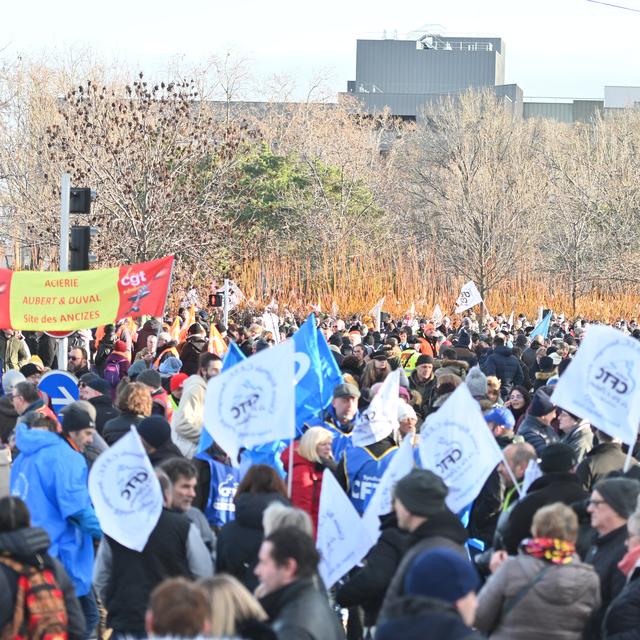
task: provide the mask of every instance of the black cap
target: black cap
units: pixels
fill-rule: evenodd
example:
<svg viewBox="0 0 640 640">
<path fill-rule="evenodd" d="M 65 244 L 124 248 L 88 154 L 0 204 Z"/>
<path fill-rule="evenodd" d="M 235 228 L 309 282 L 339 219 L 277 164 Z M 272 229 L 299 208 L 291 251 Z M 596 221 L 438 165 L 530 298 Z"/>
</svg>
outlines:
<svg viewBox="0 0 640 640">
<path fill-rule="evenodd" d="M 76 402 L 74 402 L 67 406 L 62 413 L 62 428 L 63 432 L 68 433 L 82 430 L 88 428 L 95 428 L 95 421 L 88 411 Z"/>
<path fill-rule="evenodd" d="M 79 382 L 92 389 L 104 395 L 110 396 L 111 392 L 111 385 L 105 380 L 97 375 L 93 373 L 87 373 L 80 377 Z"/>
</svg>

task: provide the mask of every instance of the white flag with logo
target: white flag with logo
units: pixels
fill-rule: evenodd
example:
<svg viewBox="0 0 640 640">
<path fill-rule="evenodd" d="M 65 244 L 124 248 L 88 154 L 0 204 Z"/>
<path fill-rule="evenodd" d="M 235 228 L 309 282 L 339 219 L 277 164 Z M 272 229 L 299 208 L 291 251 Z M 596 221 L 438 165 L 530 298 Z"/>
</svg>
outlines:
<svg viewBox="0 0 640 640">
<path fill-rule="evenodd" d="M 375 325 L 375 330 L 379 331 L 381 327 L 381 316 L 383 305 L 384 305 L 385 297 L 382 297 L 376 304 L 369 312 L 369 315 L 373 318 Z"/>
<path fill-rule="evenodd" d="M 470 281 L 462 287 L 461 292 L 456 302 L 455 313 L 461 313 L 482 302 L 482 298 L 474 282 Z"/>
<path fill-rule="evenodd" d="M 271 332 L 273 336 L 276 343 L 280 343 L 280 331 L 279 327 L 280 323 L 279 316 L 272 311 L 266 310 L 262 317 L 262 321 L 265 331 Z"/>
<path fill-rule="evenodd" d="M 393 491 L 396 484 L 400 479 L 409 474 L 414 467 L 414 452 L 411 435 L 407 435 L 382 476 L 374 494 L 369 502 L 364 514 L 363 519 L 371 537 L 376 541 L 379 534 L 379 516 L 390 513 L 393 509 L 392 505 Z"/>
<path fill-rule="evenodd" d="M 318 517 L 317 548 L 321 556 L 319 572 L 326 588 L 330 588 L 365 556 L 373 544 L 372 540 L 360 516 L 330 470 L 326 469 L 323 475 Z"/>
<path fill-rule="evenodd" d="M 351 441 L 354 446 L 364 447 L 379 441 L 391 434 L 399 426 L 398 415 L 400 368 L 389 374 L 365 411 L 361 414 L 352 431 Z"/>
<path fill-rule="evenodd" d="M 96 459 L 89 473 L 88 486 L 90 496 L 103 532 L 125 547 L 139 552 L 143 550 L 160 517 L 163 505 L 163 497 L 160 485 L 137 431 L 133 428 Z"/>
<path fill-rule="evenodd" d="M 560 378 L 551 397 L 554 404 L 588 421 L 603 432 L 628 444 L 635 443 L 640 417 L 640 342 L 611 327 L 594 325 L 589 327 L 584 339 L 575 356 Z"/>
<path fill-rule="evenodd" d="M 444 315 L 439 304 L 436 304 L 433 312 L 432 319 L 433 324 L 437 327 L 442 321 L 444 317 Z"/>
<path fill-rule="evenodd" d="M 422 466 L 440 476 L 450 489 L 446 501 L 449 508 L 454 512 L 458 512 L 472 502 L 478 495 L 489 475 L 502 460 L 502 455 L 499 447 L 481 412 L 479 404 L 472 397 L 466 385 L 459 386 L 438 411 L 428 416 L 421 429 L 419 450 Z"/>
<path fill-rule="evenodd" d="M 264 350 L 224 371 L 210 380 L 207 386 L 204 409 L 204 425 L 214 440 L 230 457 L 233 464 L 237 465 L 237 454 L 241 447 L 250 448 L 280 439 L 291 439 L 295 433 L 294 342 L 289 340 L 275 347 Z"/>
</svg>

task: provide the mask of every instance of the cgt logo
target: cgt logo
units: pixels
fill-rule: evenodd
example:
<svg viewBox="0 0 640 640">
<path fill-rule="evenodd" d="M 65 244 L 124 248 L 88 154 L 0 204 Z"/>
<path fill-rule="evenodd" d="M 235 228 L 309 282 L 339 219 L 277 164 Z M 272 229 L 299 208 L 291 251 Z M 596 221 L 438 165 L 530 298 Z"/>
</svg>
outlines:
<svg viewBox="0 0 640 640">
<path fill-rule="evenodd" d="M 136 273 L 131 273 L 126 275 L 121 278 L 120 282 L 124 287 L 132 286 L 136 287 L 148 282 L 146 276 L 145 272 L 142 270 Z"/>
</svg>

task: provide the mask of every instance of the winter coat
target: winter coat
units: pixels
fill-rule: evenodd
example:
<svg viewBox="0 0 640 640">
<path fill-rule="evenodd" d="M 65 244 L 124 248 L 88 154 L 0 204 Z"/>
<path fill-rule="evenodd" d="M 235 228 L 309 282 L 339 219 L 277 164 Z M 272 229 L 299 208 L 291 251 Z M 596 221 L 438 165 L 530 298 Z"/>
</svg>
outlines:
<svg viewBox="0 0 640 640">
<path fill-rule="evenodd" d="M 584 629 L 592 613 L 600 604 L 598 576 L 592 567 L 581 562 L 576 555 L 570 564 L 552 566 L 544 560 L 522 553 L 517 556 L 508 558 L 488 580 L 479 594 L 475 626 L 492 640 L 581 640 Z M 530 583 L 545 567 L 550 567 L 537 584 L 533 585 L 517 604 L 504 616 L 502 612 L 511 599 L 526 585 Z"/>
<path fill-rule="evenodd" d="M 14 462 L 11 473 L 11 493 L 22 498 L 29 508 L 33 526 L 42 527 L 51 539 L 50 554 L 61 561 L 73 581 L 78 596 L 86 595 L 91 587 L 94 555 L 92 538 L 88 533 L 84 533 L 70 521 L 71 517 L 91 507 L 87 486 L 88 469 L 84 456 L 73 450 L 59 434 L 37 429 L 30 429 L 21 423 L 16 429 L 16 445 L 21 452 Z"/>
<path fill-rule="evenodd" d="M 595 613 L 590 623 L 586 638 L 595 640 L 600 637 L 600 632 L 605 613 L 611 603 L 623 589 L 627 578 L 617 566 L 627 551 L 625 543 L 627 536 L 627 529 L 625 525 L 603 536 L 599 536 L 594 540 L 594 544 L 587 554 L 585 562 L 593 566 L 600 579 L 601 606 Z"/>
<path fill-rule="evenodd" d="M 535 377 L 533 385 L 533 391 L 535 392 L 540 388 L 546 386 L 551 379 L 557 377 L 558 373 L 557 368 L 552 371 L 538 371 L 535 373 Z"/>
<path fill-rule="evenodd" d="M 459 552 L 461 556 L 467 558 L 465 546 L 467 534 L 459 519 L 446 507 L 442 512 L 429 517 L 427 521 L 422 524 L 409 534 L 407 548 L 387 590 L 379 618 L 379 623 L 388 617 L 387 610 L 395 599 L 404 595 L 404 582 L 407 571 L 416 557 L 426 550 L 438 547 L 444 547 Z"/>
<path fill-rule="evenodd" d="M 147 338 L 152 335 L 157 336 L 162 330 L 162 325 L 160 321 L 154 318 L 146 321 L 141 329 L 137 333 L 137 338 L 134 349 L 133 347 L 132 360 L 138 352 L 147 346 Z"/>
<path fill-rule="evenodd" d="M 368 553 L 363 567 L 359 568 L 350 577 L 338 590 L 336 594 L 336 601 L 341 607 L 348 608 L 361 605 L 365 613 L 365 626 L 374 626 L 384 599 L 386 591 L 400 563 L 409 542 L 409 533 L 398 528 L 397 521 L 395 514 L 389 514 L 381 518 L 381 533 L 377 542 Z"/>
<path fill-rule="evenodd" d="M 292 505 L 306 512 L 311 518 L 314 529 L 314 536 L 317 531 L 318 519 L 318 514 L 324 469 L 330 467 L 335 468 L 335 462 L 327 460 L 327 465 L 310 461 L 299 454 L 294 447 L 293 458 L 293 471 L 291 487 L 291 501 Z M 288 471 L 289 465 L 290 445 L 282 453 L 280 457 L 284 468 Z"/>
<path fill-rule="evenodd" d="M 605 615 L 602 627 L 602 636 L 604 640 L 640 640 L 640 570 L 637 566 L 630 577 L 629 581 L 611 603 Z"/>
<path fill-rule="evenodd" d="M 374 639 L 379 640 L 478 640 L 484 637 L 478 632 L 471 629 L 465 624 L 454 606 L 444 601 L 420 596 L 405 596 L 396 600 L 389 606 L 389 618 L 377 627 Z"/>
<path fill-rule="evenodd" d="M 541 451 L 549 444 L 556 442 L 558 438 L 554 430 L 538 418 L 529 414 L 527 414 L 518 428 L 517 434 L 524 438 L 525 442 L 531 444 L 535 449 L 537 454 L 540 455 Z"/>
<path fill-rule="evenodd" d="M 545 474 L 532 483 L 527 494 L 515 504 L 510 514 L 508 522 L 503 535 L 504 548 L 512 555 L 516 554 L 520 543 L 524 539 L 531 536 L 531 524 L 536 511 L 542 507 L 558 501 L 568 505 L 584 500 L 589 496 L 582 488 L 575 474 L 558 472 Z"/>
<path fill-rule="evenodd" d="M 435 362 L 434 365 L 434 370 L 438 371 L 438 375 L 441 375 L 445 373 L 452 373 L 464 380 L 469 369 L 468 363 L 463 360 L 457 360 L 443 359 Z"/>
<path fill-rule="evenodd" d="M 511 349 L 505 346 L 497 346 L 481 365 L 482 372 L 487 376 L 496 376 L 501 382 L 501 396 L 503 400 L 507 398 L 513 387 L 519 385 L 523 385 L 524 379 L 519 360 L 513 355 Z"/>
<path fill-rule="evenodd" d="M 96 409 L 96 417 L 95 422 L 97 431 L 101 436 L 103 435 L 105 426 L 108 421 L 120 415 L 119 411 L 113 404 L 110 397 L 104 395 L 100 395 L 87 400 Z"/>
<path fill-rule="evenodd" d="M 144 416 L 141 416 L 127 412 L 125 412 L 109 420 L 105 423 L 102 436 L 107 444 L 111 446 L 130 431 L 131 425 L 138 425 L 142 420 Z"/>
<path fill-rule="evenodd" d="M 85 620 L 81 606 L 76 596 L 73 584 L 62 564 L 56 559 L 51 557 L 47 551 L 51 542 L 49 537 L 44 529 L 36 527 L 28 527 L 0 533 L 0 555 L 7 556 L 13 560 L 32 567 L 39 567 L 43 566 L 51 570 L 63 595 L 68 621 L 68 631 L 70 640 L 82 640 L 85 636 Z M 0 563 L 0 631 L 4 628 L 7 623 L 13 620 L 13 616 L 18 588 L 18 574 L 6 565 Z"/>
<path fill-rule="evenodd" d="M 180 351 L 180 359 L 182 363 L 181 372 L 190 376 L 198 373 L 198 363 L 201 354 L 207 351 L 208 343 L 208 339 L 204 336 L 195 335 L 188 338 Z"/>
<path fill-rule="evenodd" d="M 258 580 L 253 572 L 258 560 L 258 554 L 264 535 L 262 521 L 264 510 L 273 502 L 279 502 L 288 506 L 288 500 L 278 493 L 245 493 L 236 497 L 236 515 L 234 520 L 224 525 L 219 531 L 217 540 L 216 573 L 222 572 L 229 573 L 239 579 L 252 593 L 258 584 Z"/>
<path fill-rule="evenodd" d="M 416 391 L 421 394 L 422 402 L 420 409 L 421 417 L 426 417 L 435 399 L 435 391 L 437 380 L 434 374 L 429 381 L 424 382 L 418 381 L 417 373 L 414 369 L 409 378 L 410 389 Z"/>
<path fill-rule="evenodd" d="M 43 367 L 56 369 L 57 365 L 57 355 L 56 351 L 57 344 L 56 339 L 43 333 L 38 337 L 37 344 L 37 348 L 35 352 L 42 361 Z"/>
<path fill-rule="evenodd" d="M 279 640 L 344 640 L 345 635 L 336 614 L 330 607 L 325 592 L 318 589 L 312 578 L 297 580 L 261 598 L 260 603 L 268 614 L 269 621 Z"/>
<path fill-rule="evenodd" d="M 476 366 L 478 364 L 478 360 L 476 354 L 467 347 L 454 347 L 456 352 L 456 359 L 461 360 L 465 362 L 469 365 L 469 368 Z"/>
<path fill-rule="evenodd" d="M 497 524 L 502 508 L 504 496 L 504 485 L 500 475 L 495 468 L 485 482 L 478 496 L 474 501 L 469 516 L 469 520 L 468 529 L 470 537 L 482 540 L 487 548 L 491 546 Z"/>
<path fill-rule="evenodd" d="M 20 369 L 28 360 L 30 355 L 26 346 L 25 340 L 14 335 L 8 339 L 1 330 L 0 331 L 0 360 L 2 360 L 2 372 L 14 369 Z"/>
<path fill-rule="evenodd" d="M 0 398 L 0 443 L 8 443 L 9 438 L 15 427 L 18 419 L 18 415 L 13 406 L 12 398 L 6 395 L 1 397 Z"/>
<path fill-rule="evenodd" d="M 599 480 L 604 478 L 613 471 L 621 471 L 624 466 L 626 455 L 623 451 L 621 443 L 611 442 L 604 442 L 597 445 L 589 452 L 578 466 L 576 470 L 576 474 L 585 490 L 590 491 Z M 632 458 L 631 462 L 634 467 L 638 462 Z"/>
<path fill-rule="evenodd" d="M 107 357 L 113 352 L 116 339 L 117 339 L 114 333 L 103 337 L 98 346 L 94 359 L 94 364 L 97 374 L 102 377 Z"/>
<path fill-rule="evenodd" d="M 106 370 L 109 364 L 113 363 L 118 366 L 118 381 L 114 384 L 112 381 L 108 380 L 112 384 L 111 399 L 115 401 L 117 384 L 127 376 L 130 365 L 128 357 L 121 353 L 114 351 L 108 355 L 104 363 L 103 376 L 108 376 L 109 372 Z M 80 372 L 76 372 L 77 378 L 82 375 Z"/>
<path fill-rule="evenodd" d="M 172 440 L 180 450 L 184 456 L 191 458 L 195 454 L 203 427 L 204 403 L 207 385 L 206 381 L 199 375 L 192 375 L 183 383 L 183 393 L 178 408 L 173 414 L 171 421 Z"/>
<path fill-rule="evenodd" d="M 560 441 L 565 444 L 570 445 L 576 454 L 577 463 L 580 463 L 593 448 L 593 434 L 590 423 L 584 422 L 578 424 L 572 431 L 567 433 L 561 437 Z"/>
</svg>

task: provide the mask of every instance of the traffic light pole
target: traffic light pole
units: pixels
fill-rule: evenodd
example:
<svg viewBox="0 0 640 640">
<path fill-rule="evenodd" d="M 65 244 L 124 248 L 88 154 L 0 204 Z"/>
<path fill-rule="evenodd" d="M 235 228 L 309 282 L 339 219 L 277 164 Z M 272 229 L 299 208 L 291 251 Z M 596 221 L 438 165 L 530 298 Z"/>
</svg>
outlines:
<svg viewBox="0 0 640 640">
<path fill-rule="evenodd" d="M 228 325 L 229 311 L 229 279 L 225 278 L 224 280 L 223 307 L 223 323 L 226 331 Z"/>
<path fill-rule="evenodd" d="M 60 272 L 65 272 L 69 270 L 69 239 L 70 217 L 70 174 L 64 173 L 61 180 L 61 207 L 60 240 L 59 267 Z M 58 370 L 67 370 L 67 338 L 62 338 L 58 340 Z"/>
</svg>

